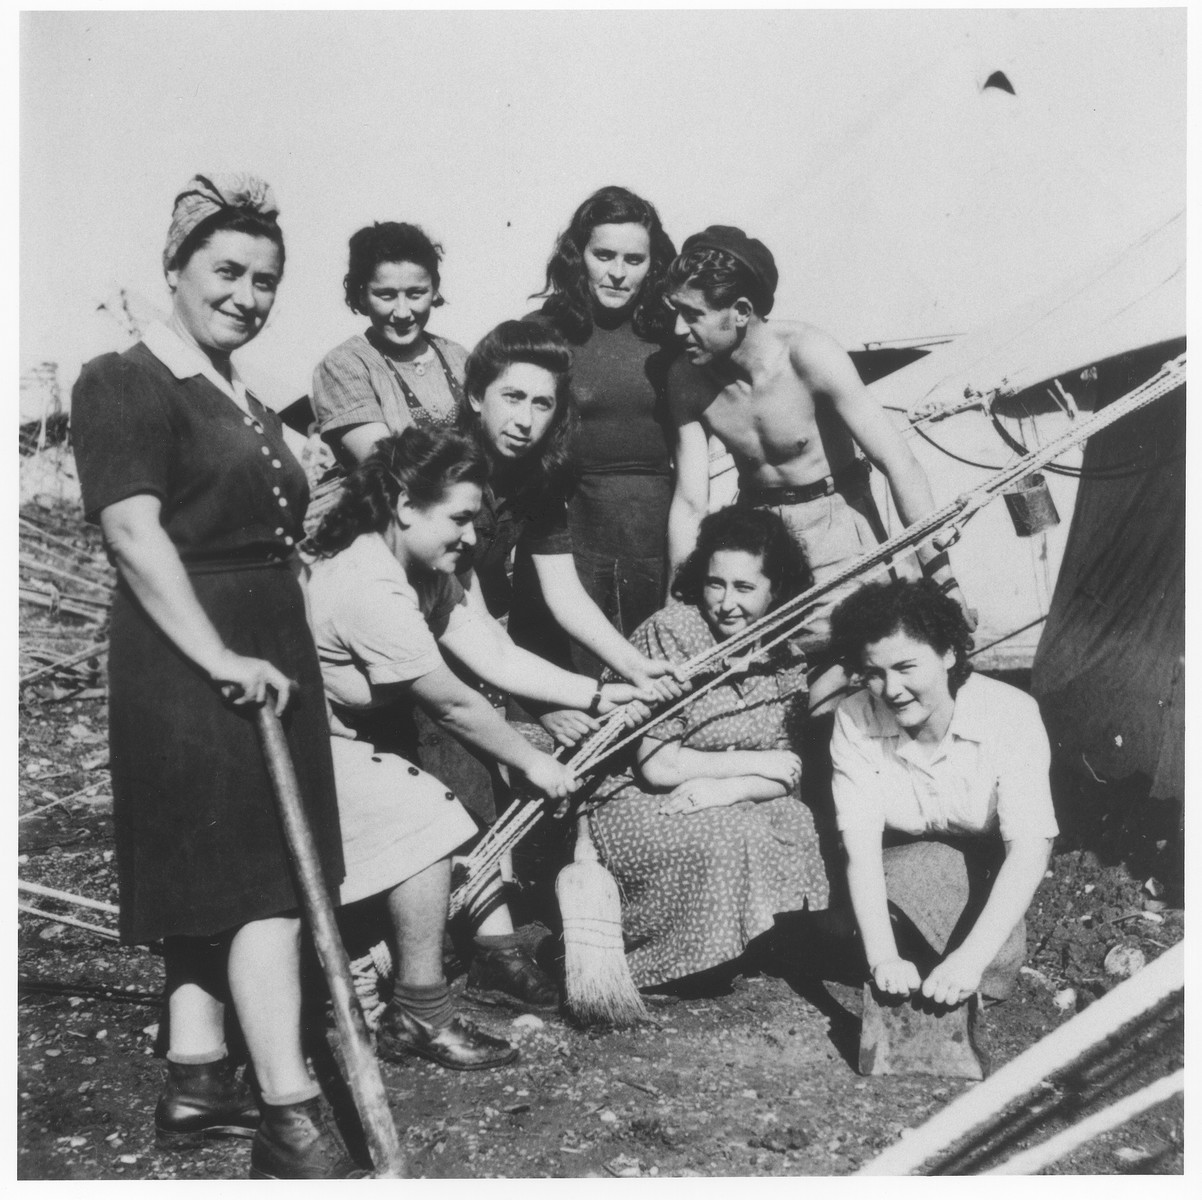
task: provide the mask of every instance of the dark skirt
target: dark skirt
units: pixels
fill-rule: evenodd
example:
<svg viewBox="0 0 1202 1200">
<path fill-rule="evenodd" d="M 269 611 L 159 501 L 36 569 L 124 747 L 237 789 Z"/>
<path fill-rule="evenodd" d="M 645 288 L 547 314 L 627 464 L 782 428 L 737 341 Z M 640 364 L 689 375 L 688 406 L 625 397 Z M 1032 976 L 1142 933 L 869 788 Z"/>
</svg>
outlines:
<svg viewBox="0 0 1202 1200">
<path fill-rule="evenodd" d="M 668 512 L 673 486 L 668 476 L 647 474 L 592 474 L 580 479 L 569 502 L 569 523 L 575 567 L 583 587 L 614 627 L 626 637 L 663 605 L 667 589 L 666 552 Z M 531 560 L 520 547 L 515 557 L 513 605 L 508 628 L 515 643 L 568 669 L 597 677 L 603 666 L 592 654 L 575 644 L 562 632 L 545 604 Z"/>
<path fill-rule="evenodd" d="M 890 838 L 882 853 L 888 902 L 906 916 L 939 960 L 958 947 L 970 933 L 984 907 L 1004 856 L 999 838 L 967 838 L 960 840 L 911 839 L 900 836 Z M 1021 917 L 994 959 L 984 971 L 979 990 L 990 999 L 1005 999 L 1013 993 L 1026 953 L 1026 919 Z M 925 976 L 934 963 L 919 963 L 919 969 Z"/>
<path fill-rule="evenodd" d="M 260 745 L 253 708 L 228 705 L 199 669 L 181 655 L 123 587 L 114 595 L 109 663 L 111 761 L 122 940 L 135 944 L 173 936 L 211 936 L 300 907 L 274 795 Z M 282 719 L 306 810 L 329 887 L 343 880 L 341 843 L 322 681 L 299 584 L 289 568 L 276 566 L 195 574 L 190 579 L 201 604 L 230 650 L 270 661 L 300 685 Z"/>
</svg>

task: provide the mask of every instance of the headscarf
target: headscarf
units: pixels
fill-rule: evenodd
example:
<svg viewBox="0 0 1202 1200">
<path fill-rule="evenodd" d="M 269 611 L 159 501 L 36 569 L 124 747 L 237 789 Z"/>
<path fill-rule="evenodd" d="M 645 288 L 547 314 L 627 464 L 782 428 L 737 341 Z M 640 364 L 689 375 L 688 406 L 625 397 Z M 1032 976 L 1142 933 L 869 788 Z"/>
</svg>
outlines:
<svg viewBox="0 0 1202 1200">
<path fill-rule="evenodd" d="M 737 227 L 721 225 L 711 225 L 701 232 L 688 237 L 683 244 L 681 254 L 686 254 L 693 250 L 706 249 L 724 251 L 747 268 L 764 289 L 769 303 L 774 296 L 779 277 L 773 255 L 760 240 L 748 237 L 743 230 Z"/>
<path fill-rule="evenodd" d="M 274 221 L 278 215 L 278 206 L 272 187 L 259 177 L 246 172 L 194 175 L 175 199 L 171 223 L 163 253 L 163 266 L 166 271 L 188 235 L 204 220 L 222 209 L 235 209 L 255 214 L 269 221 Z"/>
</svg>

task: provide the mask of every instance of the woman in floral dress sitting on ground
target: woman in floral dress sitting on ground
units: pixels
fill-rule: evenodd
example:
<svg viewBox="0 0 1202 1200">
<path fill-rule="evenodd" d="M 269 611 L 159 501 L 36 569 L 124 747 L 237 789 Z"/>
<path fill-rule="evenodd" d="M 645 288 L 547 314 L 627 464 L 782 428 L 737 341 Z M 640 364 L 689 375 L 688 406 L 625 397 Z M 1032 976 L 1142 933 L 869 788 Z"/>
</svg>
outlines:
<svg viewBox="0 0 1202 1200">
<path fill-rule="evenodd" d="M 800 794 L 801 763 L 795 751 L 798 722 L 806 720 L 805 662 L 785 646 L 749 663 L 740 673 L 696 699 L 679 714 L 651 728 L 626 771 L 603 782 L 597 793 L 602 802 L 590 815 L 591 832 L 623 895 L 623 929 L 632 976 L 639 987 L 653 987 L 738 960 L 753 939 L 773 928 L 775 914 L 827 905 L 828 887 L 813 816 Z M 631 640 L 643 654 L 681 664 L 735 634 L 808 585 L 809 569 L 778 518 L 766 511 L 727 508 L 704 519 L 696 548 L 677 574 L 671 603 L 637 629 Z"/>
</svg>

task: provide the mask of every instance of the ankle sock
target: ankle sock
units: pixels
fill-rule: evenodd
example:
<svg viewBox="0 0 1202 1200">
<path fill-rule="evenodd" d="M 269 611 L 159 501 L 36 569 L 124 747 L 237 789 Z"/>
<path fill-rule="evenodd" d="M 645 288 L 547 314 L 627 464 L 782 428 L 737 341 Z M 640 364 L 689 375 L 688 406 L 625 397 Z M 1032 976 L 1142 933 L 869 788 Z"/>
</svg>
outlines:
<svg viewBox="0 0 1202 1200">
<path fill-rule="evenodd" d="M 276 1107 L 299 1104 L 312 1099 L 321 1094 L 321 1086 L 315 1081 L 308 1086 L 291 1092 L 273 1095 L 265 1091 L 262 1094 L 263 1103 Z"/>
<path fill-rule="evenodd" d="M 200 1065 L 218 1062 L 228 1057 L 228 1050 L 226 1044 L 222 1043 L 219 1047 L 210 1051 L 198 1053 L 181 1053 L 170 1050 L 166 1052 L 166 1061 L 182 1065 Z"/>
<path fill-rule="evenodd" d="M 430 985 L 406 985 L 396 982 L 393 988 L 393 1000 L 410 1015 L 427 1024 L 437 1027 L 449 1024 L 455 1012 L 448 986 L 445 980 L 438 984 Z"/>
</svg>

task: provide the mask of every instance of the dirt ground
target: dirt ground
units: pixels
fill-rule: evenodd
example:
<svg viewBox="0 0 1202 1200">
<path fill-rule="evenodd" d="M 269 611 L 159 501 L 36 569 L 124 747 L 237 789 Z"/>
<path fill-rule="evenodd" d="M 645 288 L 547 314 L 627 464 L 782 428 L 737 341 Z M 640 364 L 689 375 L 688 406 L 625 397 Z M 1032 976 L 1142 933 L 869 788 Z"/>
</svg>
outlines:
<svg viewBox="0 0 1202 1200">
<path fill-rule="evenodd" d="M 526 1015 L 461 999 L 466 1014 L 521 1044 L 521 1059 L 504 1070 L 459 1075 L 428 1064 L 382 1068 L 411 1175 L 428 1178 L 848 1175 L 972 1084 L 928 1076 L 859 1076 L 855 1069 L 860 997 L 849 973 L 825 982 L 817 978 L 815 947 L 791 943 L 788 953 L 745 965 L 744 973 L 707 994 L 653 997 L 650 1023 L 632 1030 L 582 1030 L 558 1015 Z M 224 1142 L 188 1155 L 161 1154 L 154 1146 L 152 1117 L 165 1069 L 156 1049 L 163 962 L 146 948 L 127 948 L 89 932 L 23 913 L 19 916 L 18 1177 L 22 1179 L 226 1179 L 247 1175 L 249 1142 Z M 1119 790 L 1086 792 L 1074 781 L 1059 781 L 1056 796 L 1065 832 L 1029 917 L 1029 956 L 1017 996 L 987 1013 L 983 1041 L 996 1069 L 1114 985 L 1102 962 L 1113 946 L 1123 942 L 1151 960 L 1183 937 L 1176 813 Z M 68 685 L 52 682 L 25 689 L 20 716 L 19 878 L 115 903 L 103 693 L 86 673 Z M 1082 1070 L 1059 1076 L 997 1130 L 988 1144 L 964 1152 L 944 1169 L 976 1172 L 1181 1065 L 1184 1053 L 1182 1009 L 1172 1004 Z M 1177 1174 L 1183 1170 L 1183 1107 L 1179 1097 L 1089 1144 L 1051 1168 L 1056 1173 Z M 58 632 L 71 652 L 70 619 L 22 611 L 23 634 Z M 42 909 L 109 926 L 114 918 L 37 898 Z M 313 1047 L 319 1072 L 329 1070 L 327 1044 L 318 1036 Z"/>
</svg>

